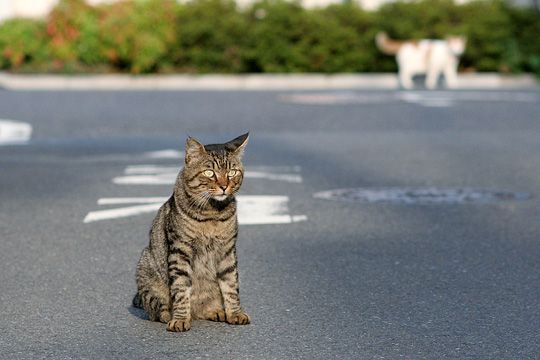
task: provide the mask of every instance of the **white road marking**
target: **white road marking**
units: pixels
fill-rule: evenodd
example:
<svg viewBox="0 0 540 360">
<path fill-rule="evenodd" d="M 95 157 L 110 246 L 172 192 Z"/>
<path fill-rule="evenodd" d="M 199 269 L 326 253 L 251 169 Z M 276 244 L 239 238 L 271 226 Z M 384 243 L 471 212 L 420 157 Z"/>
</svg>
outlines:
<svg viewBox="0 0 540 360">
<path fill-rule="evenodd" d="M 281 181 L 293 183 L 302 183 L 302 178 L 300 174 L 278 174 L 270 172 L 254 171 L 250 171 L 246 171 L 244 176 L 247 178 L 263 179 Z"/>
<path fill-rule="evenodd" d="M 307 219 L 308 219 L 306 215 L 293 215 L 292 218 L 292 222 L 296 222 L 307 221 Z"/>
<path fill-rule="evenodd" d="M 400 94 L 400 99 L 405 102 L 417 104 L 426 107 L 449 107 L 454 104 L 453 99 L 441 93 L 439 95 L 433 96 L 430 93 L 428 97 L 424 94 L 415 92 L 404 92 Z"/>
<path fill-rule="evenodd" d="M 238 203 L 238 217 L 240 225 L 275 224 L 284 224 L 308 220 L 306 215 L 289 215 L 288 203 L 290 199 L 286 196 L 242 195 L 237 197 Z M 88 213 L 83 221 L 84 223 L 128 217 L 157 211 L 160 207 L 168 198 L 166 197 L 131 197 L 129 198 L 103 198 L 98 200 L 98 205 L 140 204 L 138 205 L 130 206 L 112 209 L 93 211 Z"/>
<path fill-rule="evenodd" d="M 32 127 L 30 124 L 22 122 L 10 120 L 0 119 L 0 145 L 23 144 L 27 143 L 30 140 L 32 132 Z"/>
<path fill-rule="evenodd" d="M 174 172 L 179 173 L 180 167 L 176 165 L 174 166 L 152 165 L 130 165 L 132 166 L 127 166 L 124 172 L 126 174 L 151 174 L 167 172 Z M 298 173 L 302 170 L 300 166 L 249 166 L 249 169 L 255 171 L 285 173 Z"/>
<path fill-rule="evenodd" d="M 87 223 L 103 220 L 114 219 L 119 218 L 123 218 L 157 211 L 160 207 L 162 203 L 152 203 L 145 205 L 139 205 L 127 207 L 106 210 L 102 210 L 89 212 L 86 216 L 82 222 Z"/>
<path fill-rule="evenodd" d="M 171 166 L 149 165 L 133 165 L 126 167 L 124 173 L 128 175 L 131 174 L 148 174 L 169 173 L 179 172 L 179 166 Z"/>
<path fill-rule="evenodd" d="M 180 151 L 172 149 L 166 149 L 164 150 L 154 151 L 143 153 L 143 157 L 151 159 L 181 159 L 184 157 L 184 153 Z"/>
<path fill-rule="evenodd" d="M 127 166 L 124 172 L 126 176 L 113 177 L 112 182 L 119 185 L 170 185 L 175 183 L 180 168 L 177 166 L 142 165 Z M 267 166 L 262 167 L 251 167 L 252 170 L 248 170 L 244 173 L 245 178 L 260 179 L 289 182 L 290 183 L 302 183 L 302 177 L 299 173 L 300 167 L 278 167 L 274 168 Z M 293 173 L 279 173 L 280 170 L 290 171 Z"/>
<path fill-rule="evenodd" d="M 112 179 L 112 183 L 120 185 L 167 185 L 174 184 L 177 174 L 165 173 L 164 174 L 150 175 L 135 175 L 116 177 Z"/>
<path fill-rule="evenodd" d="M 515 102 L 534 103 L 540 101 L 540 99 L 537 94 L 530 92 L 502 91 L 399 91 L 395 92 L 385 92 L 369 94 L 368 93 L 348 92 L 305 93 L 280 96 L 279 99 L 285 102 L 309 105 L 330 105 L 353 104 L 372 104 L 398 102 L 402 101 L 426 107 L 448 107 L 452 106 L 457 102 Z"/>
<path fill-rule="evenodd" d="M 155 203 L 163 203 L 168 200 L 168 197 L 126 197 L 124 198 L 102 198 L 97 201 L 97 205 L 109 205 L 128 204 L 132 204 Z"/>
</svg>

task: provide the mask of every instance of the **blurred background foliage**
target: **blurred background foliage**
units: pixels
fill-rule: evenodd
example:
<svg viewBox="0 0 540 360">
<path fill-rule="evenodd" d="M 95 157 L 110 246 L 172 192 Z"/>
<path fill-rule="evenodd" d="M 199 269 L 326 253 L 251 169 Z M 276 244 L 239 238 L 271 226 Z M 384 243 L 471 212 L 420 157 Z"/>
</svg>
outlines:
<svg viewBox="0 0 540 360">
<path fill-rule="evenodd" d="M 61 0 L 45 20 L 13 19 L 0 23 L 0 69 L 22 72 L 75 72 L 188 73 L 319 72 L 323 73 L 396 71 L 394 58 L 379 53 L 373 41 L 377 31 L 386 31 L 392 38 L 400 39 L 443 38 L 452 34 L 468 36 L 468 46 L 461 62 L 462 71 L 533 72 L 540 75 L 540 16 L 532 9 L 513 7 L 502 1 L 473 1 L 459 6 L 451 0 L 428 0 L 388 3 L 375 12 L 368 12 L 349 2 L 317 9 L 305 9 L 296 2 L 277 0 L 263 0 L 241 9 L 232 0 L 195 0 L 181 4 L 173 0 L 152 0 L 124 1 L 95 6 L 88 5 L 82 0 Z"/>
</svg>

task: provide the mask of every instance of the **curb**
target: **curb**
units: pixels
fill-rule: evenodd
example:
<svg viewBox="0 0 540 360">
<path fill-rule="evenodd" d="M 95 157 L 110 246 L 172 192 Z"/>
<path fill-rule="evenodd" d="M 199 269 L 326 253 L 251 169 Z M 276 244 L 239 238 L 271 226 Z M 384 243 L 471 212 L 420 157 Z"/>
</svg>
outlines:
<svg viewBox="0 0 540 360">
<path fill-rule="evenodd" d="M 234 90 L 238 91 L 295 90 L 367 89 L 395 90 L 399 88 L 397 75 L 392 73 L 358 74 L 336 74 L 332 75 L 316 74 L 257 74 L 235 75 L 143 75 L 137 76 L 117 74 L 111 75 L 35 75 L 0 73 L 0 87 L 10 90 L 202 90 L 225 91 Z M 494 73 L 480 73 L 478 74 L 460 74 L 458 78 L 458 89 L 524 89 L 538 88 L 540 84 L 531 74 L 511 76 L 507 76 Z"/>
</svg>

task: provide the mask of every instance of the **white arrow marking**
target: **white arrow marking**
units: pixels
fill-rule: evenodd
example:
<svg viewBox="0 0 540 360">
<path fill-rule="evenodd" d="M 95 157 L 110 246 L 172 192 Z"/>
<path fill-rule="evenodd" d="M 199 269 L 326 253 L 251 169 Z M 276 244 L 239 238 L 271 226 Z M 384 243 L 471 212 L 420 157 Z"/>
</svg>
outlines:
<svg viewBox="0 0 540 360">
<path fill-rule="evenodd" d="M 32 132 L 32 126 L 27 123 L 9 120 L 0 119 L 0 145 L 17 144 L 24 144 L 28 142 L 31 136 Z"/>
<path fill-rule="evenodd" d="M 289 198 L 286 196 L 244 196 L 237 196 L 238 204 L 238 215 L 239 223 L 243 225 L 268 224 L 281 224 L 306 221 L 308 216 L 302 215 L 298 215 L 292 216 L 288 214 L 288 204 Z M 139 197 L 137 198 L 103 198 L 98 200 L 98 205 L 140 204 L 143 205 L 138 205 L 112 209 L 89 212 L 82 222 L 87 223 L 103 220 L 128 217 L 157 211 L 160 207 L 168 198 L 164 197 Z"/>
</svg>

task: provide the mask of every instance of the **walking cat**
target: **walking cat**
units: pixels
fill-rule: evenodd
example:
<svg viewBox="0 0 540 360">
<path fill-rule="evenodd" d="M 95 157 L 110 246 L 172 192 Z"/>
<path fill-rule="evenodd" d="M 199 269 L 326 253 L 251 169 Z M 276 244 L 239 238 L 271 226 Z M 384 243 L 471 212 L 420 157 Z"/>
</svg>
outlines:
<svg viewBox="0 0 540 360">
<path fill-rule="evenodd" d="M 454 88 L 457 84 L 457 71 L 459 60 L 459 56 L 463 54 L 466 44 L 466 37 L 454 36 L 449 37 L 445 40 L 430 40 L 426 39 L 418 41 L 398 41 L 390 39 L 386 33 L 379 33 L 376 37 L 376 44 L 383 53 L 396 56 L 399 69 L 399 77 L 402 88 L 409 89 L 413 88 L 413 76 L 419 74 L 426 74 L 426 88 L 433 89 L 436 87 L 439 76 L 444 73 L 447 87 Z"/>
<path fill-rule="evenodd" d="M 225 321 L 231 324 L 249 324 L 250 318 L 240 306 L 236 246 L 238 230 L 236 194 L 242 184 L 244 169 L 241 160 L 248 138 L 247 133 L 223 144 L 203 145 L 192 137 L 187 139 L 185 153 L 185 165 L 178 175 L 172 196 L 160 208 L 150 230 L 150 243 L 143 251 L 136 270 L 137 293 L 133 300 L 133 305 L 142 308 L 148 313 L 150 320 L 166 323 L 168 331 L 186 331 L 190 329 L 192 320 L 201 319 L 216 321 Z"/>
</svg>

